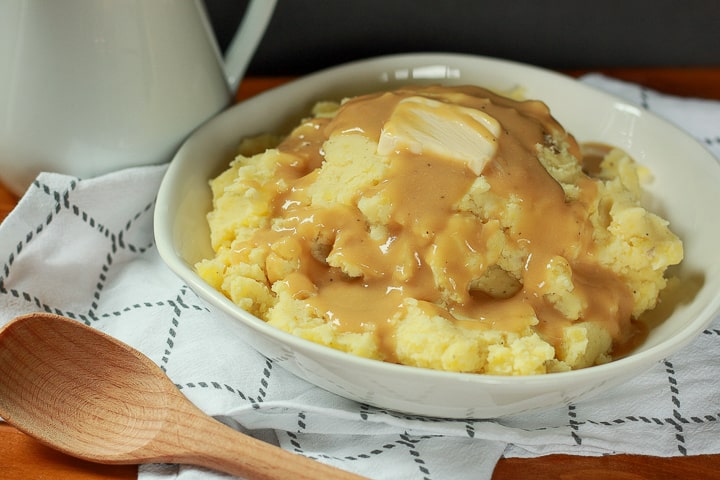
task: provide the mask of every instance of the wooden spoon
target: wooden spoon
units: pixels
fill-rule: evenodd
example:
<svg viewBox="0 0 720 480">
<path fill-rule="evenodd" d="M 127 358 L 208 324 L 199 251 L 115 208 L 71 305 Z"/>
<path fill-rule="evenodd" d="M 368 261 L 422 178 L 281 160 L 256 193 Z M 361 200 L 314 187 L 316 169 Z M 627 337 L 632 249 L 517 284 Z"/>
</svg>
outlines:
<svg viewBox="0 0 720 480">
<path fill-rule="evenodd" d="M 0 415 L 9 423 L 43 443 L 75 457 L 96 462 L 112 464 L 177 463 L 201 466 L 249 479 L 357 479 L 361 477 L 286 451 L 236 431 L 205 414 L 191 403 L 150 359 L 128 345 L 74 320 L 46 313 L 35 313 L 15 318 L 0 331 Z"/>
</svg>

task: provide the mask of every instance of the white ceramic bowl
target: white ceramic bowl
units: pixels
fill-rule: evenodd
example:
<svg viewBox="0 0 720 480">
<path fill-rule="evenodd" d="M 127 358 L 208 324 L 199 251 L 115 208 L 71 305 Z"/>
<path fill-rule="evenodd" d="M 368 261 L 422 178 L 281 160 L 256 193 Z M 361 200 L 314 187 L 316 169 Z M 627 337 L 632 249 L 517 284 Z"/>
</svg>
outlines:
<svg viewBox="0 0 720 480">
<path fill-rule="evenodd" d="M 453 418 L 487 418 L 569 403 L 629 380 L 689 343 L 711 320 L 720 307 L 720 228 L 715 209 L 720 203 L 720 166 L 708 151 L 682 131 L 642 109 L 559 74 L 508 61 L 472 56 L 440 54 L 414 54 L 375 58 L 328 69 L 264 93 L 225 111 L 195 132 L 180 149 L 171 164 L 159 192 L 155 216 L 155 232 L 158 250 L 163 259 L 198 295 L 244 324 L 250 342 L 263 354 L 291 372 L 327 390 L 361 402 L 406 413 Z M 686 255 L 681 267 L 674 272 L 693 290 L 693 297 L 674 306 L 633 355 L 604 365 L 571 372 L 529 377 L 506 377 L 441 372 L 363 359 L 303 340 L 270 326 L 231 303 L 192 272 L 194 262 L 212 254 L 205 217 L 212 200 L 206 181 L 226 168 L 240 138 L 270 131 L 285 132 L 306 113 L 314 102 L 400 86 L 410 83 L 474 84 L 495 89 L 507 89 L 521 84 L 529 97 L 545 100 L 556 118 L 581 141 L 599 141 L 622 147 L 653 171 L 655 178 L 648 195 L 649 206 L 670 220 L 672 229 L 684 240 Z"/>
</svg>

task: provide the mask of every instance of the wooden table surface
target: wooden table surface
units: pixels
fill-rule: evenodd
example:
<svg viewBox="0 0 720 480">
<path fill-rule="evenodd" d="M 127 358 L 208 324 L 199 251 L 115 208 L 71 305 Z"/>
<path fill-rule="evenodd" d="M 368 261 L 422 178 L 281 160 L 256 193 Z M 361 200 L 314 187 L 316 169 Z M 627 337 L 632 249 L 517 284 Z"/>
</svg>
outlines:
<svg viewBox="0 0 720 480">
<path fill-rule="evenodd" d="M 650 480 L 703 479 L 720 478 L 720 454 L 696 456 L 663 458 L 629 455 L 610 455 L 602 457 L 585 457 L 561 455 L 550 455 L 532 459 L 501 459 L 494 472 L 492 480 L 503 480 L 527 478 L 540 479 L 586 480 L 603 479 Z M 44 446 L 7 424 L 0 422 L 0 478 L 11 480 L 53 479 L 74 480 L 99 479 L 129 480 L 137 478 L 137 466 L 112 466 L 95 464 L 75 459 Z M 676 95 L 708 98 L 720 100 L 720 67 L 679 69 L 675 68 L 601 69 L 595 70 L 617 78 L 638 83 L 663 92 Z M 241 85 L 236 99 L 241 100 L 288 81 L 290 78 L 247 78 Z M 0 184 L 0 221 L 6 217 L 16 204 L 18 199 Z M 575 77 L 588 71 L 573 70 L 565 72 Z"/>
</svg>

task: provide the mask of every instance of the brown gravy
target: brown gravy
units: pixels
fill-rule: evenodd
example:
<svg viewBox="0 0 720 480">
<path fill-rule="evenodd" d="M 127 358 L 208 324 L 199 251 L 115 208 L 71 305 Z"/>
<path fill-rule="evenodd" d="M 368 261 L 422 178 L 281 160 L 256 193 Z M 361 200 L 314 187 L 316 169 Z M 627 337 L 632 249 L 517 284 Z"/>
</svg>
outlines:
<svg viewBox="0 0 720 480">
<path fill-rule="evenodd" d="M 288 235 L 296 236 L 301 246 L 299 269 L 285 280 L 297 299 L 303 299 L 342 332 L 375 331 L 382 339 L 394 335 L 387 321 L 403 308 L 404 298 L 414 298 L 427 303 L 434 311 L 469 328 L 520 331 L 535 314 L 540 322 L 535 328 L 549 343 L 557 344 L 562 327 L 571 323 L 546 300 L 545 272 L 555 256 L 563 256 L 571 265 L 575 287 L 587 304 L 580 319 L 601 322 L 614 338 L 618 349 L 635 340 L 637 331 L 631 327 L 632 298 L 628 289 L 617 276 L 596 266 L 592 258 L 594 246 L 584 200 L 567 202 L 563 190 L 537 160 L 536 145 L 545 143 L 549 135 L 563 130 L 540 101 L 515 102 L 477 87 L 426 87 L 364 96 L 345 102 L 333 119 L 315 119 L 298 128 L 279 147 L 280 151 L 296 155 L 299 160 L 280 172 L 292 188 L 275 199 L 273 215 L 284 218 L 291 227 L 281 231 L 263 230 L 254 235 L 254 243 L 270 245 Z M 495 261 L 489 258 L 470 267 L 465 260 L 469 255 L 482 256 L 489 237 L 500 228 L 496 222 L 482 222 L 473 215 L 457 215 L 454 207 L 477 177 L 461 164 L 438 156 L 414 154 L 405 150 L 394 152 L 387 178 L 374 189 L 384 189 L 391 202 L 389 237 L 380 243 L 370 237 L 367 221 L 357 208 L 318 209 L 312 206 L 305 190 L 323 159 L 322 143 L 331 136 L 352 132 L 377 141 L 385 124 L 398 102 L 416 94 L 481 110 L 499 121 L 502 126 L 496 152 L 482 173 L 494 192 L 504 197 L 516 196 L 522 208 L 515 230 L 505 232 L 510 242 L 521 244 L 527 252 L 520 289 L 508 298 L 496 298 L 471 291 L 470 283 Z M 323 256 L 331 250 L 363 268 L 361 276 L 352 278 L 327 264 Z M 441 296 L 432 268 L 443 270 L 451 300 Z M 580 147 L 568 135 L 572 154 L 580 158 Z M 592 193 L 593 183 L 589 177 L 584 186 Z M 357 195 L 373 195 L 371 190 Z"/>
</svg>

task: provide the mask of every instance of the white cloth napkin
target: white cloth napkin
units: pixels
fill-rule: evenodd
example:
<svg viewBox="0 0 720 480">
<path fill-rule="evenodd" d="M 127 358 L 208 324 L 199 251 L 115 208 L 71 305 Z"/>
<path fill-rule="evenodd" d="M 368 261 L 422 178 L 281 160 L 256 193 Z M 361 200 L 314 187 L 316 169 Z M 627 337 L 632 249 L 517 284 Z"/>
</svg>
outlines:
<svg viewBox="0 0 720 480">
<path fill-rule="evenodd" d="M 547 411 L 492 420 L 439 420 L 388 412 L 340 398 L 300 380 L 255 352 L 231 319 L 208 306 L 165 267 L 153 246 L 152 219 L 154 197 L 166 166 L 134 168 L 87 181 L 55 174 L 41 174 L 0 228 L 0 326 L 19 314 L 43 310 L 69 316 L 106 332 L 138 348 L 161 366 L 186 396 L 206 412 L 239 429 L 288 449 L 375 479 L 488 479 L 500 456 L 528 457 L 557 453 L 588 455 L 623 453 L 669 456 L 720 453 L 720 382 L 713 381 L 720 363 L 720 320 L 716 320 L 693 344 L 633 381 L 594 399 Z M 595 74 L 581 79 L 671 119 L 704 143 L 720 158 L 720 102 L 675 98 Z M 188 466 L 154 465 L 140 467 L 141 480 L 210 480 L 223 475 Z"/>
</svg>

